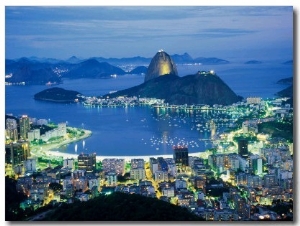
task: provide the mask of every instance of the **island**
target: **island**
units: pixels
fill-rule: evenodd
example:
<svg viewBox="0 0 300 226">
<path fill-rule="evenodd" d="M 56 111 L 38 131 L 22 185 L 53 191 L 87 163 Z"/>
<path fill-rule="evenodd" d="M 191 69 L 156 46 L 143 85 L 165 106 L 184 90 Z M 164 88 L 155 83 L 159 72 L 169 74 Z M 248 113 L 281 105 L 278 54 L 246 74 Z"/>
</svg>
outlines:
<svg viewBox="0 0 300 226">
<path fill-rule="evenodd" d="M 75 103 L 80 101 L 81 99 L 82 101 L 81 93 L 71 90 L 66 90 L 62 88 L 54 87 L 42 91 L 34 95 L 34 99 L 37 100 L 48 101 L 62 103 Z"/>
<path fill-rule="evenodd" d="M 245 62 L 245 64 L 262 64 L 262 62 L 257 60 L 252 60 Z"/>
</svg>

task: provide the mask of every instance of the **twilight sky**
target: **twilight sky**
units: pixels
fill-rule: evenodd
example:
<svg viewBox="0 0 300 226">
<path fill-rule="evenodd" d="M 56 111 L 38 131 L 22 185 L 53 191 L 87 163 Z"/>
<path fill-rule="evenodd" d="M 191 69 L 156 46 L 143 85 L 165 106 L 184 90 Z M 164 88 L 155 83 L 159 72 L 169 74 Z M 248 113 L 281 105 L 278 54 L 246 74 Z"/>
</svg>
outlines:
<svg viewBox="0 0 300 226">
<path fill-rule="evenodd" d="M 293 56 L 293 6 L 271 6 L 222 6 L 218 7 L 212 6 L 193 6 L 189 7 L 177 6 L 131 6 L 91 6 L 87 7 L 81 6 L 5 6 L 5 58 L 10 59 L 33 56 L 66 59 L 74 55 L 81 58 L 98 57 L 131 57 L 136 56 L 153 57 L 159 49 L 163 49 L 169 54 L 178 54 L 189 53 L 193 58 L 200 57 L 216 57 L 228 60 L 240 59 L 247 60 L 291 60 Z"/>
</svg>

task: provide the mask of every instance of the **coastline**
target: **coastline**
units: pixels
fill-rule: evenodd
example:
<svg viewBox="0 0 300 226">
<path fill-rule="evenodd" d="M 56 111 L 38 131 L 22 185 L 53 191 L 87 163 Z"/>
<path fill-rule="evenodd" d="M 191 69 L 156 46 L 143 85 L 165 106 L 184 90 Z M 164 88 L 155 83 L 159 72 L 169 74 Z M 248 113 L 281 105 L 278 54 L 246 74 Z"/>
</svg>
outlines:
<svg viewBox="0 0 300 226">
<path fill-rule="evenodd" d="M 62 142 L 56 143 L 52 143 L 48 144 L 40 145 L 36 147 L 31 147 L 31 149 L 30 151 L 32 156 L 40 157 L 45 156 L 49 157 L 51 156 L 67 158 L 73 158 L 79 156 L 76 154 L 72 154 L 59 152 L 54 150 L 55 149 L 57 149 L 64 145 L 79 141 L 80 140 L 85 139 L 91 136 L 93 131 L 82 129 L 84 131 L 84 135 L 76 138 L 71 139 L 67 139 Z M 78 129 L 76 128 L 68 127 L 72 129 Z"/>
<path fill-rule="evenodd" d="M 53 143 L 49 144 L 41 145 L 37 147 L 33 147 L 31 150 L 31 156 L 34 157 L 52 157 L 54 158 L 61 157 L 64 159 L 77 159 L 79 154 L 63 153 L 64 152 L 55 151 L 55 149 L 57 149 L 64 145 L 79 141 L 87 138 L 91 136 L 92 135 L 92 131 L 83 129 L 84 133 L 84 135 L 79 137 L 75 139 L 68 139 L 62 142 L 58 143 Z M 158 155 L 130 156 L 96 156 L 96 161 L 101 161 L 106 158 L 112 158 L 125 159 L 126 162 L 130 162 L 132 158 L 133 159 L 144 159 L 144 161 L 149 161 L 149 158 L 153 157 L 154 158 L 162 157 L 165 158 L 173 158 L 173 157 L 172 153 L 168 155 Z M 194 156 L 206 158 L 204 157 L 208 155 L 208 151 L 205 151 L 201 152 L 189 153 L 189 156 Z"/>
</svg>

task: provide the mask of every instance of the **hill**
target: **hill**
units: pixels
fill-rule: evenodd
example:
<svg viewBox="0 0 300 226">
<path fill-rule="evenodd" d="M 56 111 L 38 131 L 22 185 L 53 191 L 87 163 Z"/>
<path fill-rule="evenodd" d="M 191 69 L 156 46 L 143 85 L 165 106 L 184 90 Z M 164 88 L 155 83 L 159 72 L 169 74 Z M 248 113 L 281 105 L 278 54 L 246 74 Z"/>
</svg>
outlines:
<svg viewBox="0 0 300 226">
<path fill-rule="evenodd" d="M 201 57 L 199 57 L 193 60 L 194 63 L 199 63 L 205 65 L 212 65 L 225 64 L 229 64 L 230 62 L 226 60 L 213 57 L 209 58 Z"/>
<path fill-rule="evenodd" d="M 283 64 L 288 65 L 292 65 L 293 64 L 293 60 L 289 60 L 284 62 L 283 63 Z"/>
<path fill-rule="evenodd" d="M 289 77 L 287 78 L 281 79 L 277 81 L 277 84 L 293 84 L 293 77 Z"/>
<path fill-rule="evenodd" d="M 284 102 L 284 103 L 292 105 L 290 106 L 293 107 L 293 85 L 290 85 L 290 86 L 276 93 L 275 95 L 279 97 L 289 98 L 288 100 Z"/>
<path fill-rule="evenodd" d="M 228 105 L 239 101 L 243 98 L 234 93 L 217 75 L 209 72 L 198 72 L 197 74 L 180 77 L 173 75 L 166 75 L 155 78 L 134 87 L 116 92 L 112 94 L 103 95 L 113 98 L 119 96 L 135 96 L 153 98 L 164 99 L 166 103 L 179 105 L 186 104 L 204 104 L 211 105 L 215 104 Z"/>
<path fill-rule="evenodd" d="M 5 63 L 5 82 L 12 83 L 22 83 L 32 85 L 43 85 L 49 83 L 53 83 L 57 84 L 61 83 L 61 78 L 56 75 L 52 70 L 52 66 L 48 63 L 37 62 L 26 58 L 21 58 L 21 59 L 17 61 L 11 60 L 6 60 Z"/>
<path fill-rule="evenodd" d="M 293 85 L 290 85 L 290 86 L 276 93 L 277 96 L 282 97 L 288 97 L 292 98 L 293 96 Z"/>
<path fill-rule="evenodd" d="M 145 197 L 140 195 L 115 192 L 110 195 L 101 195 L 85 202 L 76 202 L 72 204 L 63 204 L 43 219 L 47 221 L 201 221 L 201 218 L 191 213 L 186 209 L 171 204 L 155 198 Z"/>
<path fill-rule="evenodd" d="M 147 67 L 143 66 L 139 66 L 135 68 L 128 73 L 129 74 L 145 74 L 147 71 Z"/>
<path fill-rule="evenodd" d="M 111 76 L 112 74 L 123 75 L 125 74 L 125 71 L 117 67 L 113 66 L 106 62 L 99 62 L 95 59 L 90 59 L 79 63 L 67 73 L 63 77 L 75 79 L 82 78 L 106 78 Z"/>
</svg>

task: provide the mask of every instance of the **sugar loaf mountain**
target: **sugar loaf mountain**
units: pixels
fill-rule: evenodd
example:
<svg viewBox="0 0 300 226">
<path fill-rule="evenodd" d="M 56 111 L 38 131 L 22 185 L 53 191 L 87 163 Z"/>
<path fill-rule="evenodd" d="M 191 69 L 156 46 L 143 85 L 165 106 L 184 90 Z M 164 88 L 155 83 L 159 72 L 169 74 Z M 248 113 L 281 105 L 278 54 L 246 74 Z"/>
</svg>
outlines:
<svg viewBox="0 0 300 226">
<path fill-rule="evenodd" d="M 200 71 L 195 74 L 179 77 L 176 66 L 170 56 L 164 51 L 160 49 L 152 59 L 145 75 L 144 83 L 140 85 L 113 93 L 102 96 L 112 98 L 120 96 L 135 96 L 153 98 L 164 99 L 166 103 L 179 105 L 186 104 L 204 104 L 211 105 L 215 104 L 228 105 L 239 101 L 243 98 L 235 94 L 227 84 L 226 84 L 213 72 Z"/>
</svg>

